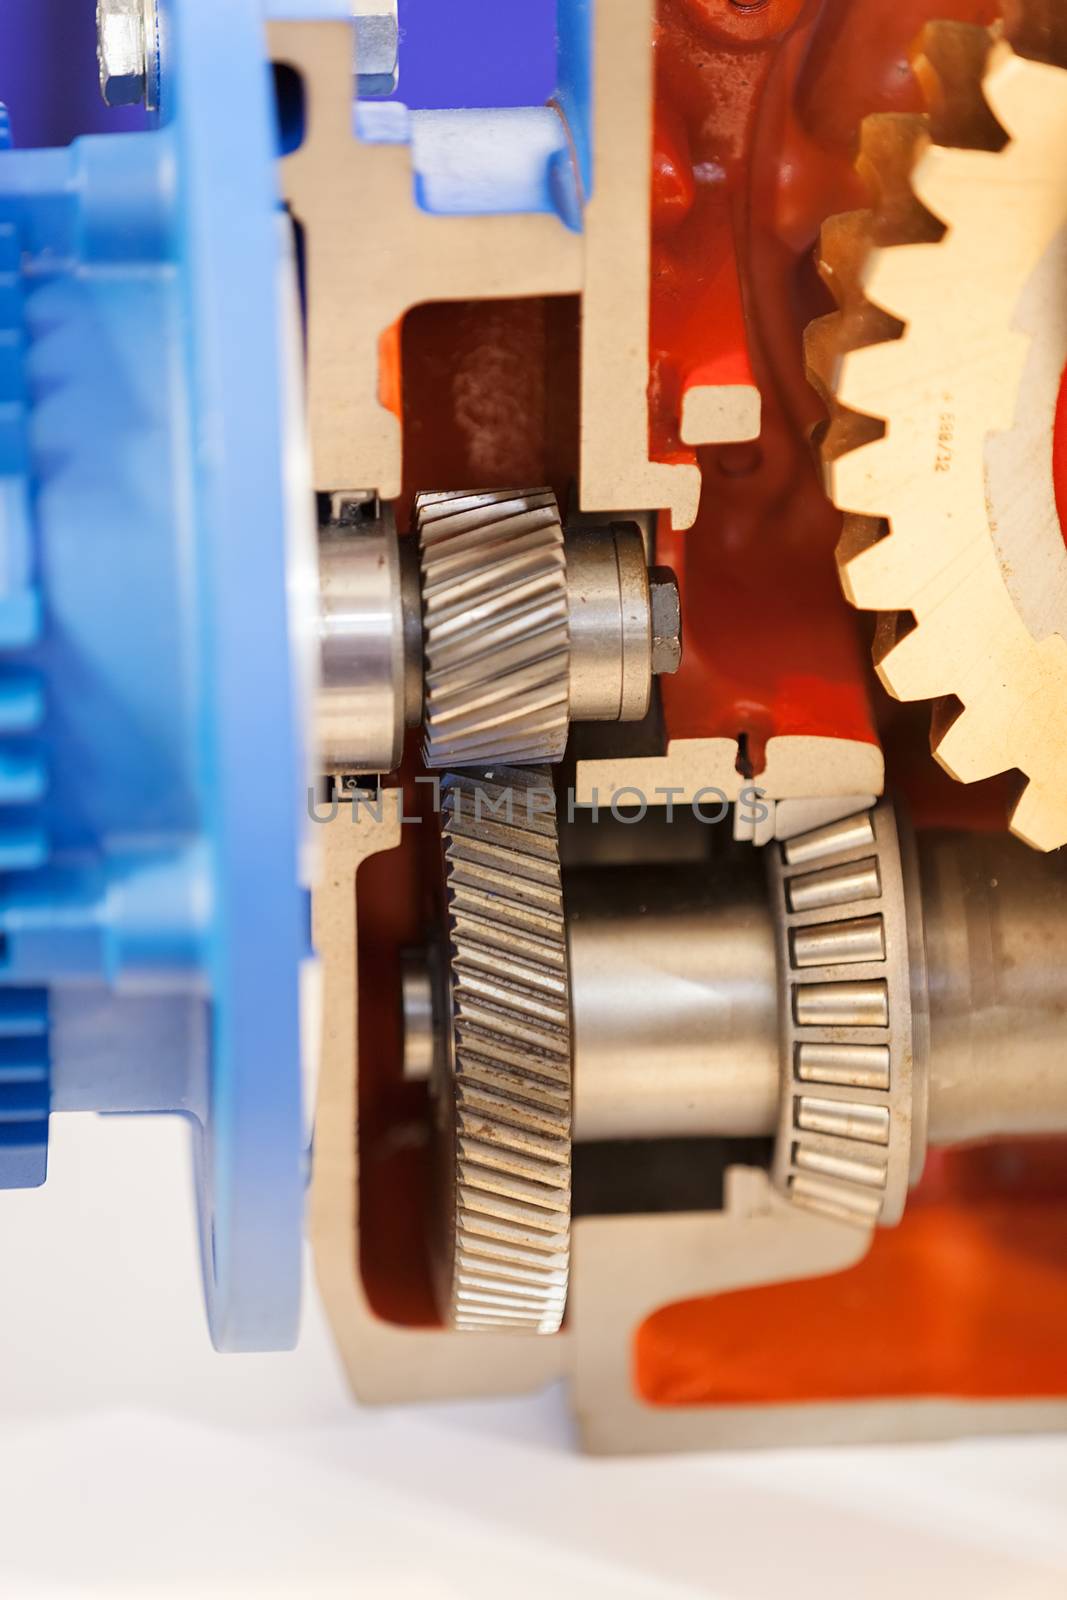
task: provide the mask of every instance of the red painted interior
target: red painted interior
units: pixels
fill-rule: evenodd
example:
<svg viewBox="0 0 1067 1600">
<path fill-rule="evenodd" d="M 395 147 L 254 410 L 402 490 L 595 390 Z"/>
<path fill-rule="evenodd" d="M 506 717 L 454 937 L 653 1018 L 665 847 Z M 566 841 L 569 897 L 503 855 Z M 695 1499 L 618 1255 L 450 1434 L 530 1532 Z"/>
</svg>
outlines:
<svg viewBox="0 0 1067 1600">
<path fill-rule="evenodd" d="M 641 1325 L 634 1342 L 635 1389 L 647 1403 L 664 1406 L 781 1404 L 796 1401 L 854 1401 L 929 1395 L 967 1399 L 1063 1397 L 1067 1390 L 1067 1151 L 1062 1141 L 1049 1144 L 1008 1144 L 936 1155 L 899 1228 L 878 1232 L 869 1255 L 855 1267 L 833 1276 L 696 1299 L 663 1308 Z"/>
<path fill-rule="evenodd" d="M 693 459 L 679 437 L 680 396 L 692 382 L 758 383 L 764 407 L 759 441 L 699 450 L 705 485 L 696 525 L 686 532 L 660 528 L 659 558 L 676 566 L 682 587 L 687 647 L 682 672 L 663 686 L 669 736 L 745 735 L 756 772 L 769 736 L 807 733 L 883 742 L 891 780 L 904 791 L 919 825 L 1003 827 L 1011 779 L 963 788 L 950 782 L 928 757 L 926 708 L 896 707 L 878 691 L 869 668 L 869 624 L 842 601 L 833 555 L 841 520 L 824 497 L 810 442 L 821 404 L 804 379 L 801 338 L 807 320 L 829 308 L 811 256 L 824 217 L 865 203 L 853 166 L 863 114 L 919 109 L 921 96 L 908 66 L 910 45 L 930 16 L 993 21 L 991 0 L 660 0 L 657 34 L 650 357 L 650 450 L 657 460 Z M 1013 1146 L 935 1159 L 901 1229 L 880 1234 L 869 1259 L 846 1275 L 665 1307 L 643 1326 L 635 1349 L 635 1384 L 650 1403 L 677 1404 L 936 1394 L 1067 1394 L 1067 1163 L 1060 1145 L 1051 1154 Z M 578 305 L 565 299 L 420 306 L 382 340 L 382 400 L 404 418 L 404 521 L 414 490 L 550 483 L 564 502 L 578 473 Z M 376 1314 L 408 1325 L 434 1322 L 425 1244 L 429 1183 L 424 1090 L 401 1082 L 397 953 L 430 922 L 438 877 L 436 831 L 429 822 L 405 829 L 401 849 L 369 860 L 360 873 L 360 1189 L 362 1276 Z M 1054 448 L 1061 521 L 1067 492 L 1067 403 L 1061 394 Z"/>
</svg>

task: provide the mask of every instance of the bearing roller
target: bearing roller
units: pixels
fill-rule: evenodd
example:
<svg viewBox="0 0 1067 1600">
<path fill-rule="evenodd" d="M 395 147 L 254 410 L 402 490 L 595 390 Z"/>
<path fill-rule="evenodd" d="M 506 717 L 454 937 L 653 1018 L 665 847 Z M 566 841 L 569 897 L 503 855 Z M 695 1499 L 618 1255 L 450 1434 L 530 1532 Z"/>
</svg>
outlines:
<svg viewBox="0 0 1067 1600">
<path fill-rule="evenodd" d="M 799 1205 L 851 1222 L 890 1224 L 900 1220 L 915 1167 L 922 1169 L 921 1137 L 913 1145 L 914 1105 L 923 1103 L 913 1032 L 911 957 L 900 841 L 891 804 L 886 802 L 769 847 L 771 898 L 777 936 L 780 990 L 781 1088 L 774 1175 L 778 1188 Z"/>
</svg>

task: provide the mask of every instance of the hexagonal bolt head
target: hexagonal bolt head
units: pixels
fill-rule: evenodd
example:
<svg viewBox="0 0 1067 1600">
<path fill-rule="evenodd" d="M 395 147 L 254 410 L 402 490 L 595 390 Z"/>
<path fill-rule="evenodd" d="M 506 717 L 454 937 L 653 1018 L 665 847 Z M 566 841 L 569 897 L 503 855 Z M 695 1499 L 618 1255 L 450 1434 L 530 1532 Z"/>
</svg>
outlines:
<svg viewBox="0 0 1067 1600">
<path fill-rule="evenodd" d="M 140 104 L 145 98 L 147 63 L 144 0 L 97 0 L 97 47 L 101 93 L 106 104 L 111 107 Z"/>
<path fill-rule="evenodd" d="M 654 675 L 672 675 L 680 666 L 682 653 L 680 601 L 676 578 L 671 570 L 663 567 L 654 567 L 649 569 L 651 627 L 652 635 L 651 666 Z"/>
<path fill-rule="evenodd" d="M 356 40 L 356 68 L 358 76 L 357 88 L 360 96 L 366 98 L 381 98 L 392 92 L 397 81 L 399 35 L 398 0 L 356 0 L 353 16 Z"/>
</svg>

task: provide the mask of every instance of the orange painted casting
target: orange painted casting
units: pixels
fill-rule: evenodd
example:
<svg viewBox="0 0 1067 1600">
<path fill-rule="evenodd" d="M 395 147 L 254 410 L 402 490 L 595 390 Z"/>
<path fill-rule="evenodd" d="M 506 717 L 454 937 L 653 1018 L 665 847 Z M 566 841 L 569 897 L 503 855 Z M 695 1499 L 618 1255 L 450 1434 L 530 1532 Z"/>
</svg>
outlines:
<svg viewBox="0 0 1067 1600">
<path fill-rule="evenodd" d="M 834 1276 L 698 1299 L 663 1308 L 643 1323 L 634 1345 L 635 1388 L 643 1400 L 658 1405 L 735 1405 L 939 1396 L 972 1399 L 1051 1397 L 1067 1394 L 1067 1155 L 1061 1142 L 1045 1146 L 1008 1145 L 933 1159 L 929 1180 L 912 1198 L 902 1225 L 878 1233 L 869 1255 L 854 1268 Z"/>
<path fill-rule="evenodd" d="M 743 735 L 750 769 L 760 771 L 766 739 L 777 734 L 818 734 L 883 743 L 889 775 L 920 825 L 1003 827 L 1010 779 L 965 788 L 951 783 L 927 756 L 926 710 L 891 705 L 872 682 L 865 623 L 842 600 L 833 559 L 840 519 L 823 494 L 810 440 L 822 411 L 803 374 L 802 335 L 807 321 L 829 308 L 812 256 L 824 217 L 866 203 L 852 165 L 864 114 L 922 108 L 908 53 L 924 23 L 936 16 L 986 23 L 995 15 L 990 0 L 660 0 L 657 32 L 650 341 L 650 452 L 659 460 L 694 459 L 678 435 L 682 394 L 692 383 L 757 384 L 764 413 L 759 441 L 699 450 L 705 488 L 694 528 L 659 531 L 659 558 L 675 566 L 683 589 L 686 641 L 683 671 L 662 685 L 669 736 Z M 822 1281 L 784 1285 L 663 1308 L 642 1327 L 635 1346 L 635 1387 L 656 1404 L 740 1403 L 934 1394 L 1021 1396 L 1067 1393 L 1067 1157 L 1060 1145 L 1042 1162 L 1031 1148 L 1010 1146 L 1011 1182 L 996 1151 L 935 1160 L 900 1230 L 880 1233 L 869 1258 L 850 1272 Z M 405 527 L 413 491 L 550 483 L 564 504 L 579 473 L 578 304 L 562 299 L 420 306 L 382 340 L 383 402 L 403 414 L 404 491 L 398 522 Z M 360 873 L 360 1182 L 362 1277 L 377 1315 L 410 1325 L 434 1321 L 425 1238 L 430 1189 L 424 1088 L 401 1081 L 398 952 L 436 920 L 436 829 L 405 828 L 402 849 L 371 860 Z M 1067 459 L 1065 401 L 1057 434 L 1058 460 Z"/>
</svg>

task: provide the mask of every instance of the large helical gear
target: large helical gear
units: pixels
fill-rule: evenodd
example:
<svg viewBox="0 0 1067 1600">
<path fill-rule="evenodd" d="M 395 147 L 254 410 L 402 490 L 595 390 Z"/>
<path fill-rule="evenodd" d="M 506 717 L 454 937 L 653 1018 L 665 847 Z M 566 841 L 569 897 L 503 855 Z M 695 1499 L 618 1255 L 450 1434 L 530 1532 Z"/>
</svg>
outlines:
<svg viewBox="0 0 1067 1600">
<path fill-rule="evenodd" d="M 556 816 L 547 770 L 496 768 L 483 776 L 449 775 L 443 779 L 441 808 L 449 950 L 446 1049 L 435 1089 L 442 1180 L 439 1209 L 443 1238 L 438 1253 L 442 1310 L 458 1330 L 504 1330 L 549 1333 L 559 1329 L 567 1295 L 571 1184 L 571 1039 L 569 971 Z"/>
<path fill-rule="evenodd" d="M 1032 5 L 1012 33 L 942 22 L 927 27 L 915 67 L 930 107 L 926 115 L 878 115 L 864 123 L 860 164 L 876 195 L 872 210 L 832 218 L 823 231 L 820 267 L 841 308 L 808 330 L 808 368 L 831 408 L 823 449 L 829 494 L 847 516 L 838 558 L 845 592 L 855 606 L 883 613 L 876 637 L 876 667 L 884 686 L 900 700 L 937 699 L 932 746 L 942 766 L 965 783 L 1016 769 L 1028 780 L 1012 816 L 1012 831 L 1042 850 L 1067 844 L 1067 549 L 1057 513 L 1053 469 L 1053 425 L 1067 347 L 1067 22 L 1052 4 L 1040 16 Z"/>
<path fill-rule="evenodd" d="M 415 516 L 420 549 L 425 659 L 425 760 L 430 767 L 469 766 L 488 761 L 531 763 L 559 761 L 566 745 L 569 725 L 570 656 L 566 564 L 563 533 L 554 495 L 548 489 L 523 492 L 497 491 L 479 494 L 422 494 L 416 499 Z"/>
</svg>

